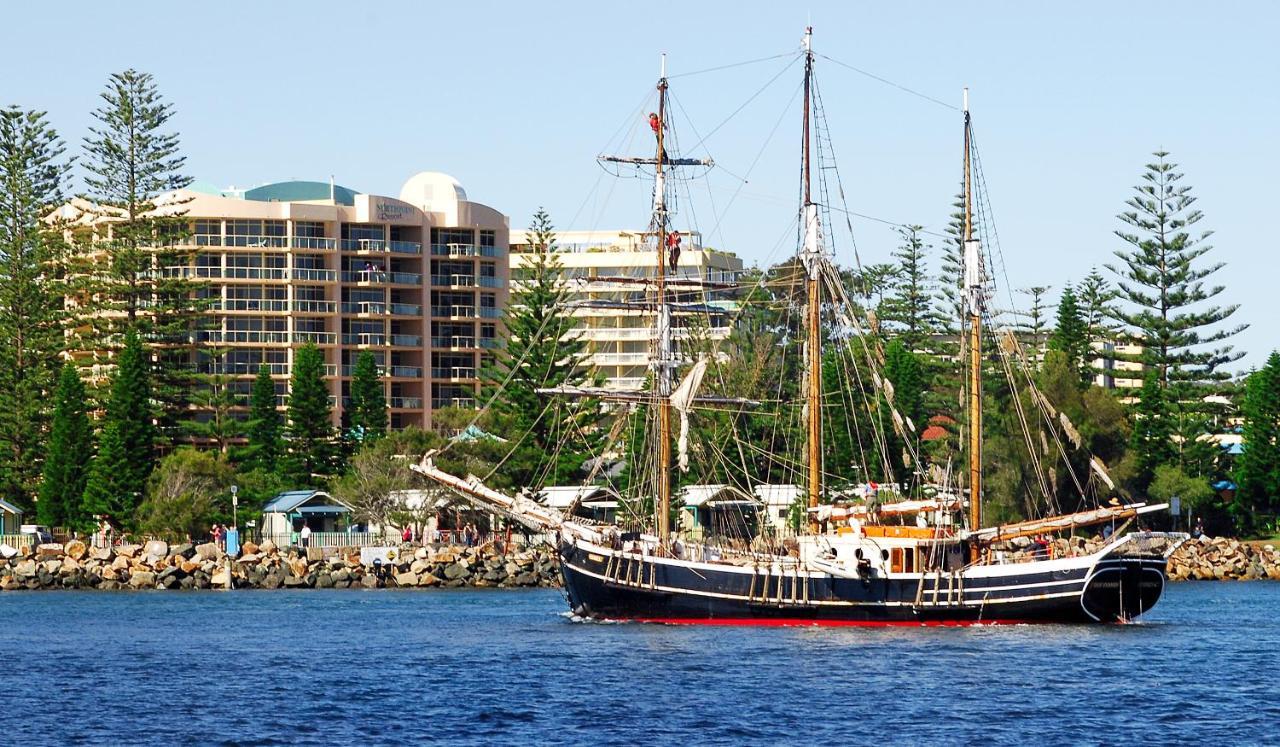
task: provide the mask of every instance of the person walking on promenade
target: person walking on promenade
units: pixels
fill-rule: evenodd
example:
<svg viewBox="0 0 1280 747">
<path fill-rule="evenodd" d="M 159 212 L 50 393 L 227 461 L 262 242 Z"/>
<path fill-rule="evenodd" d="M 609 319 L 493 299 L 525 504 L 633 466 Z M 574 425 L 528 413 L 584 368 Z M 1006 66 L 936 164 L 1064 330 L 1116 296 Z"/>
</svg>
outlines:
<svg viewBox="0 0 1280 747">
<path fill-rule="evenodd" d="M 304 522 L 304 523 L 300 531 L 300 546 L 305 549 L 309 547 L 309 543 L 311 534 L 311 530 L 308 523 Z"/>
</svg>

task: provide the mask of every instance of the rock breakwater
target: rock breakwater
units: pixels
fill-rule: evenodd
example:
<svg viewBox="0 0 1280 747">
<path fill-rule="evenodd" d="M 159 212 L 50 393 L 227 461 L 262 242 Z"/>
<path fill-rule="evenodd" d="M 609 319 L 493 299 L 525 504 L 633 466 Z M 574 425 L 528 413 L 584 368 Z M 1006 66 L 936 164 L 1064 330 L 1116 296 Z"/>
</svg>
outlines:
<svg viewBox="0 0 1280 747">
<path fill-rule="evenodd" d="M 469 548 L 453 547 L 397 547 L 387 562 L 377 566 L 363 564 L 358 549 L 346 548 L 325 556 L 318 550 L 280 549 L 269 541 L 262 544 L 246 543 L 238 557 L 230 558 L 214 544 L 170 544 L 160 541 L 95 549 L 75 539 L 65 544 L 44 544 L 31 549 L 5 548 L 0 559 L 0 591 L 55 589 L 132 589 L 315 588 L 545 587 L 559 585 L 559 572 L 550 549 L 514 549 L 504 554 L 493 545 Z"/>
</svg>

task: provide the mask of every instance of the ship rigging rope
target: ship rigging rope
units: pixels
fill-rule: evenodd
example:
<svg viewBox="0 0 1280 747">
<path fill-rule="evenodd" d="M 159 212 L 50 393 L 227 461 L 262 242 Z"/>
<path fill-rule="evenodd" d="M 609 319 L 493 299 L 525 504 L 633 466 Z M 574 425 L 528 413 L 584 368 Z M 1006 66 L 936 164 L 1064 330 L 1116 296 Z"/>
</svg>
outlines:
<svg viewBox="0 0 1280 747">
<path fill-rule="evenodd" d="M 686 72 L 673 74 L 666 76 L 669 80 L 705 74 L 774 60 L 789 57 L 800 57 L 802 53 L 796 49 L 786 52 L 770 56 L 726 64 L 708 68 Z"/>
<path fill-rule="evenodd" d="M 883 77 L 835 59 L 827 55 L 815 53 L 816 56 L 854 72 L 932 103 L 954 111 L 960 111 L 959 107 L 952 105 L 932 96 L 920 92 Z"/>
</svg>

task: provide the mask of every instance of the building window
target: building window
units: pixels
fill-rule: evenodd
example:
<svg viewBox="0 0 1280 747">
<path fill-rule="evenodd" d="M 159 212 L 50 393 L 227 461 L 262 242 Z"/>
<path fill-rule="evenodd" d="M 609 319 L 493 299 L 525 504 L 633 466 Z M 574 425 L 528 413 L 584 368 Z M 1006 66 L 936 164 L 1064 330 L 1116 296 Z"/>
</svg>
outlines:
<svg viewBox="0 0 1280 747">
<path fill-rule="evenodd" d="M 496 308 L 496 295 L 489 293 L 482 293 L 480 296 L 480 306 L 483 308 Z"/>
<path fill-rule="evenodd" d="M 341 238 L 348 240 L 376 240 L 380 241 L 385 239 L 385 230 L 382 225 L 362 224 L 343 224 Z"/>
<path fill-rule="evenodd" d="M 298 221 L 294 223 L 294 235 L 299 237 L 318 238 L 323 238 L 325 235 L 325 228 L 324 223 L 319 222 Z"/>
<path fill-rule="evenodd" d="M 431 228 L 432 245 L 447 245 L 451 244 L 470 245 L 474 243 L 474 233 L 468 229 L 436 228 Z"/>
<path fill-rule="evenodd" d="M 479 246 L 491 247 L 495 246 L 496 232 L 492 230 L 479 230 Z"/>
<path fill-rule="evenodd" d="M 481 277 L 495 277 L 496 271 L 496 266 L 492 263 L 480 263 L 479 268 Z"/>
<path fill-rule="evenodd" d="M 221 220 L 195 220 L 193 228 L 193 235 L 194 241 L 197 246 L 215 246 L 221 244 Z"/>
</svg>

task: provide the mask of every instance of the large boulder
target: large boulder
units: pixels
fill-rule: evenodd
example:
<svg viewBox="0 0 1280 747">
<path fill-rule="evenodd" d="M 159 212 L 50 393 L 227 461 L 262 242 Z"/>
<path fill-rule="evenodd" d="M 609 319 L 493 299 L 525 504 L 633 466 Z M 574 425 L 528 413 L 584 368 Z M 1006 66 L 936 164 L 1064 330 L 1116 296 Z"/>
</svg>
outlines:
<svg viewBox="0 0 1280 747">
<path fill-rule="evenodd" d="M 170 548 L 169 554 L 178 557 L 185 559 L 191 558 L 195 553 L 195 549 L 193 545 L 189 543 L 183 543 Z"/>
<path fill-rule="evenodd" d="M 19 553 L 18 548 L 0 542 L 0 558 L 7 560 L 16 557 Z"/>
<path fill-rule="evenodd" d="M 269 555 L 278 552 L 278 547 L 272 540 L 268 539 L 261 543 L 258 548 L 259 553 L 263 555 Z"/>
<path fill-rule="evenodd" d="M 306 577 L 308 570 L 308 565 L 306 561 L 297 557 L 291 557 L 286 564 L 292 575 L 299 578 Z"/>
<path fill-rule="evenodd" d="M 460 562 L 456 562 L 448 566 L 444 570 L 445 578 L 451 581 L 465 578 L 471 574 L 467 566 Z"/>
<path fill-rule="evenodd" d="M 78 561 L 84 558 L 88 552 L 88 547 L 84 542 L 77 539 L 73 539 L 67 543 L 64 548 L 65 554 L 71 558 Z"/>
<path fill-rule="evenodd" d="M 34 560 L 27 559 L 20 562 L 14 567 L 14 577 L 24 580 L 33 579 L 37 574 L 37 566 Z"/>
<path fill-rule="evenodd" d="M 161 540 L 148 540 L 143 547 L 143 554 L 146 558 L 148 563 L 154 563 L 165 558 L 169 555 L 169 547 L 167 543 Z"/>
<path fill-rule="evenodd" d="M 141 550 L 141 546 L 134 544 L 123 544 L 116 547 L 115 551 L 117 555 L 127 558 L 132 558 L 138 555 Z"/>
<path fill-rule="evenodd" d="M 129 585 L 135 589 L 148 588 L 154 588 L 156 580 L 156 574 L 149 571 L 138 571 L 131 574 L 129 581 Z"/>
<path fill-rule="evenodd" d="M 246 541 L 241 546 L 241 550 L 242 554 L 257 554 L 261 551 L 259 545 L 251 541 Z"/>
<path fill-rule="evenodd" d="M 64 546 L 59 543 L 45 543 L 37 546 L 36 550 L 36 554 L 39 559 L 60 558 L 64 552 Z"/>
<path fill-rule="evenodd" d="M 418 575 L 412 572 L 407 571 L 405 572 L 399 573 L 394 576 L 395 582 L 397 586 L 408 587 L 417 585 L 418 581 Z"/>
<path fill-rule="evenodd" d="M 213 573 L 209 581 L 210 585 L 215 588 L 225 588 L 230 578 L 230 572 L 224 567 L 223 567 Z"/>
</svg>

